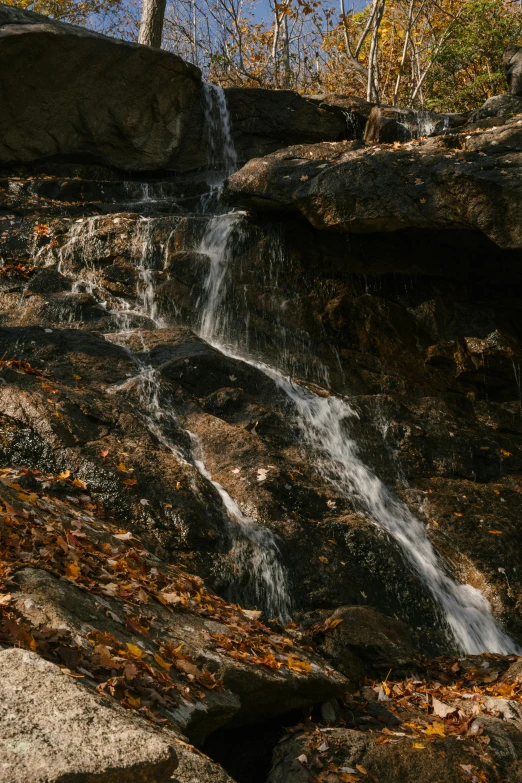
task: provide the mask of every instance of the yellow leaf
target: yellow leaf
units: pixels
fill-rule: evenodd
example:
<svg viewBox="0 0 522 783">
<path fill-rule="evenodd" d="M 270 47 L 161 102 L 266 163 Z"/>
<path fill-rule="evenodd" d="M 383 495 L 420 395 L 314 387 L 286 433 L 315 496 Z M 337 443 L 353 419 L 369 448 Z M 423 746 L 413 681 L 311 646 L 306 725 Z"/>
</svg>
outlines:
<svg viewBox="0 0 522 783">
<path fill-rule="evenodd" d="M 165 661 L 159 654 L 155 654 L 154 659 L 158 665 L 165 669 L 169 672 L 172 665 L 172 664 Z"/>
<path fill-rule="evenodd" d="M 507 451 L 502 448 L 500 448 L 499 451 L 502 455 L 506 457 L 510 457 L 513 456 L 512 453 L 511 453 Z"/>
<path fill-rule="evenodd" d="M 463 514 L 458 512 L 454 512 L 454 516 L 459 517 L 463 517 Z"/>
<path fill-rule="evenodd" d="M 83 489 L 85 489 L 88 487 L 87 486 L 86 482 L 83 481 L 78 479 L 74 479 L 72 482 L 72 484 L 76 487 Z"/>
<path fill-rule="evenodd" d="M 64 480 L 67 479 L 70 475 L 70 470 L 65 470 L 56 477 L 60 480 Z"/>
<path fill-rule="evenodd" d="M 74 374 L 73 377 L 76 380 L 81 380 L 81 376 L 76 374 Z"/>
<path fill-rule="evenodd" d="M 57 418 L 61 419 L 62 418 L 63 418 L 62 414 L 57 411 L 54 411 L 53 415 Z"/>
<path fill-rule="evenodd" d="M 356 764 L 356 768 L 361 774 L 366 775 L 368 774 L 366 769 L 362 766 L 358 764 Z"/>
<path fill-rule="evenodd" d="M 74 581 L 78 579 L 81 574 L 81 568 L 76 564 L 72 563 L 67 565 L 66 572 L 65 576 L 69 579 Z"/>
<path fill-rule="evenodd" d="M 417 749 L 424 749 L 426 746 L 421 743 L 415 742 L 417 743 L 413 743 L 413 747 Z"/>
<path fill-rule="evenodd" d="M 500 535 L 504 532 L 503 531 L 495 529 L 492 529 L 488 531 L 490 535 L 491 534 L 496 535 Z"/>
<path fill-rule="evenodd" d="M 307 672 L 311 670 L 311 664 L 307 662 L 296 659 L 290 654 L 287 663 L 288 668 L 294 671 L 301 672 Z"/>
<path fill-rule="evenodd" d="M 136 645 L 129 643 L 126 644 L 126 645 L 129 652 L 135 657 L 139 658 L 143 657 L 143 651 Z"/>
<path fill-rule="evenodd" d="M 141 704 L 141 701 L 139 697 L 135 698 L 131 697 L 132 696 L 127 696 L 127 700 L 131 707 L 135 708 L 139 708 Z"/>
<path fill-rule="evenodd" d="M 116 468 L 116 470 L 120 471 L 121 472 L 127 472 L 127 469 L 123 462 L 120 462 Z"/>
<path fill-rule="evenodd" d="M 445 737 L 444 725 L 439 722 L 435 722 L 428 725 L 425 730 L 425 733 L 430 736 L 435 735 Z"/>
</svg>

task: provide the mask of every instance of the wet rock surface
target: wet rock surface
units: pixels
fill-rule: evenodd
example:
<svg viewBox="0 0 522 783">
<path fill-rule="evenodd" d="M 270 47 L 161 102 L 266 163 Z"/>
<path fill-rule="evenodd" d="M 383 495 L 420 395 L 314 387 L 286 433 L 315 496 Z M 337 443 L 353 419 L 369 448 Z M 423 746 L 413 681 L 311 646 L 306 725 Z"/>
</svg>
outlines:
<svg viewBox="0 0 522 783">
<path fill-rule="evenodd" d="M 389 232 L 404 228 L 439 229 L 471 229 L 480 231 L 502 248 L 520 248 L 522 243 L 518 215 L 520 207 L 520 175 L 518 169 L 522 149 L 521 120 L 515 117 L 500 127 L 485 131 L 442 136 L 402 147 L 398 141 L 397 148 L 363 147 L 355 142 L 342 142 L 338 145 L 321 145 L 284 150 L 266 158 L 253 160 L 228 180 L 225 196 L 228 203 L 254 209 L 291 209 L 299 211 L 317 228 L 343 232 Z"/>
</svg>

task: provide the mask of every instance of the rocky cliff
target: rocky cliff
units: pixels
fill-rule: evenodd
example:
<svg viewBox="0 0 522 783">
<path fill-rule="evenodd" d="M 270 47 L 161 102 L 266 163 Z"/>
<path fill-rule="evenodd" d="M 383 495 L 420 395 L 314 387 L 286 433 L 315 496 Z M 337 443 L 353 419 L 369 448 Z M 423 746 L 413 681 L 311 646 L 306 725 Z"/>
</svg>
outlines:
<svg viewBox="0 0 522 783">
<path fill-rule="evenodd" d="M 517 781 L 522 765 L 520 580 L 521 444 L 522 428 L 520 298 L 522 114 L 517 90 L 518 52 L 505 56 L 511 95 L 497 96 L 468 116 L 431 115 L 370 105 L 353 97 L 304 98 L 287 91 L 216 90 L 202 84 L 199 72 L 172 55 L 117 41 L 0 5 L 0 77 L 8 109 L 0 119 L 0 607 L 2 764 L 0 781 L 137 781 L 304 783 L 371 780 L 380 783 Z"/>
</svg>

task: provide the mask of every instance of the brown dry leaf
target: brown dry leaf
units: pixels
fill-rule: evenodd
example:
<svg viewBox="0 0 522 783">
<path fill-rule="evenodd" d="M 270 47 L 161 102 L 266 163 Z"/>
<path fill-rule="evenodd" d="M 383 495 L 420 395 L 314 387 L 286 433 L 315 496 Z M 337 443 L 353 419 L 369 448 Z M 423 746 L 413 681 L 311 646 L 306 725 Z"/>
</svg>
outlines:
<svg viewBox="0 0 522 783">
<path fill-rule="evenodd" d="M 94 647 L 94 654 L 99 656 L 101 663 L 106 666 L 113 666 L 113 660 L 110 652 L 106 645 L 99 644 Z"/>
<path fill-rule="evenodd" d="M 10 603 L 12 599 L 12 595 L 9 593 L 1 595 L 0 596 L 0 606 L 6 606 Z"/>
<path fill-rule="evenodd" d="M 329 562 L 327 558 L 323 556 L 319 556 L 318 559 L 321 563 L 326 564 L 330 563 Z"/>
<path fill-rule="evenodd" d="M 355 765 L 356 768 L 361 774 L 366 775 L 368 774 L 367 770 L 362 766 L 358 764 Z"/>
<path fill-rule="evenodd" d="M 66 470 L 57 475 L 57 479 L 60 480 L 65 480 L 70 477 L 71 473 L 70 470 Z"/>
<path fill-rule="evenodd" d="M 134 479 L 128 478 L 123 481 L 123 484 L 127 486 L 134 486 L 138 483 L 136 479 Z"/>
<path fill-rule="evenodd" d="M 87 483 L 79 479 L 74 479 L 72 482 L 73 486 L 83 489 L 87 489 Z"/>
<path fill-rule="evenodd" d="M 122 462 L 121 461 L 115 469 L 121 472 L 128 472 L 128 471 L 124 463 Z"/>
<path fill-rule="evenodd" d="M 491 529 L 487 532 L 490 534 L 496 535 L 500 535 L 503 534 L 503 531 L 495 529 Z"/>
<path fill-rule="evenodd" d="M 76 380 L 80 380 L 83 378 L 80 375 L 74 374 L 73 377 Z"/>
<path fill-rule="evenodd" d="M 139 697 L 135 698 L 129 695 L 128 697 L 127 695 L 127 700 L 131 707 L 138 709 L 141 705 L 141 701 Z"/>
</svg>

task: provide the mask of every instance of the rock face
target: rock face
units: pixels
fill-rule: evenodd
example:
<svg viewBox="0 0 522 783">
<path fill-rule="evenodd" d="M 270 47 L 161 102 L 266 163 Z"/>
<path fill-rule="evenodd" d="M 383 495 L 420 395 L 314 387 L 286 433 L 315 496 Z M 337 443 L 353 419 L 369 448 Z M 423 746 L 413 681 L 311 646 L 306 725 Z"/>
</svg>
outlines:
<svg viewBox="0 0 522 783">
<path fill-rule="evenodd" d="M 225 196 L 227 202 L 255 209 L 297 209 L 317 228 L 343 232 L 389 232 L 403 228 L 440 229 L 474 229 L 482 232 L 502 248 L 522 248 L 522 232 L 518 217 L 522 196 L 519 167 L 522 150 L 522 119 L 514 118 L 501 127 L 490 131 L 434 138 L 398 149 L 359 146 L 356 142 L 293 148 L 276 153 L 264 159 L 253 160 L 229 179 Z"/>
<path fill-rule="evenodd" d="M 148 170 L 162 168 L 190 167 L 201 162 L 198 139 L 193 140 L 195 127 L 191 126 L 195 105 L 200 103 L 200 72 L 173 54 L 105 37 L 80 28 L 49 20 L 45 17 L 0 4 L 0 85 L 3 107 L 0 123 L 0 164 L 24 163 L 54 157 L 77 159 L 87 157 L 121 169 Z"/>
<path fill-rule="evenodd" d="M 466 123 L 467 115 L 438 114 L 433 112 L 405 109 L 383 106 L 376 106 L 370 111 L 364 132 L 364 141 L 371 143 L 381 143 L 404 142 L 421 137 L 438 135 L 446 131 L 452 130 Z"/>
<path fill-rule="evenodd" d="M 2 725 L 0 780 L 10 783 L 45 781 L 49 783 L 76 782 L 95 779 L 109 783 L 168 783 L 177 764 L 174 744 L 143 722 L 116 706 L 108 703 L 88 690 L 81 682 L 31 651 L 20 649 L 8 649 L 0 652 L 0 720 Z"/>
<path fill-rule="evenodd" d="M 230 115 L 233 137 L 239 161 L 243 162 L 296 143 L 306 144 L 321 141 L 335 141 L 349 137 L 349 130 L 344 113 L 332 111 L 330 106 L 309 101 L 290 90 L 275 90 L 251 88 L 228 88 L 225 92 Z"/>
<path fill-rule="evenodd" d="M 504 54 L 504 67 L 511 96 L 522 96 L 522 47 L 510 47 Z"/>
</svg>

